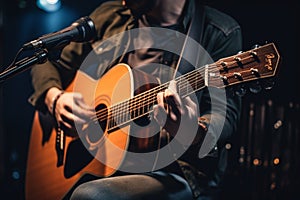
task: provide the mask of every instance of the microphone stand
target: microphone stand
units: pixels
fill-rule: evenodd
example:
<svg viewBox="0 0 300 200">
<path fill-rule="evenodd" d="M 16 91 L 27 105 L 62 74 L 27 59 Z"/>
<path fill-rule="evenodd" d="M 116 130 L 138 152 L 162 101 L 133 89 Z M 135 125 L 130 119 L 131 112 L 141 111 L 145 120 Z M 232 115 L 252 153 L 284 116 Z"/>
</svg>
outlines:
<svg viewBox="0 0 300 200">
<path fill-rule="evenodd" d="M 48 57 L 48 51 L 45 49 L 39 49 L 33 56 L 27 57 L 15 63 L 14 66 L 8 67 L 7 69 L 0 73 L 0 83 L 1 83 L 10 78 L 26 70 L 30 67 L 35 64 L 42 64 L 46 62 Z"/>
<path fill-rule="evenodd" d="M 27 57 L 17 62 L 11 66 L 7 68 L 2 72 L 0 74 L 0 84 L 6 80 L 26 70 L 30 67 L 35 64 L 41 64 L 45 63 L 48 59 L 48 57 L 50 61 L 56 59 L 57 60 L 60 54 L 60 49 L 55 49 L 58 51 L 51 51 L 49 52 L 45 49 L 38 49 L 33 56 Z M 62 149 L 56 148 L 57 153 L 58 157 L 58 166 L 62 165 L 64 153 L 64 149 Z M 56 142 L 56 147 L 59 146 L 62 141 L 66 140 L 61 138 L 66 136 L 57 131 Z"/>
</svg>

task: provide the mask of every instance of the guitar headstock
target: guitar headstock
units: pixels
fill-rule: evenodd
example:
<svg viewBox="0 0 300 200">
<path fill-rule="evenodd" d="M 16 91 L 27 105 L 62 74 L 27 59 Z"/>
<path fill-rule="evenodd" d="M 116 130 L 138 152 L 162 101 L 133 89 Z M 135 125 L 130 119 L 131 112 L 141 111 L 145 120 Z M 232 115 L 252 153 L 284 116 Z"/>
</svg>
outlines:
<svg viewBox="0 0 300 200">
<path fill-rule="evenodd" d="M 270 78 L 275 77 L 278 71 L 278 67 L 280 62 L 280 56 L 273 42 L 263 46 L 257 47 L 251 50 L 234 55 L 229 57 L 223 58 L 214 63 L 210 69 L 208 69 L 207 77 L 208 85 L 215 87 L 222 88 L 249 82 L 254 82 L 257 80 L 269 79 Z"/>
</svg>

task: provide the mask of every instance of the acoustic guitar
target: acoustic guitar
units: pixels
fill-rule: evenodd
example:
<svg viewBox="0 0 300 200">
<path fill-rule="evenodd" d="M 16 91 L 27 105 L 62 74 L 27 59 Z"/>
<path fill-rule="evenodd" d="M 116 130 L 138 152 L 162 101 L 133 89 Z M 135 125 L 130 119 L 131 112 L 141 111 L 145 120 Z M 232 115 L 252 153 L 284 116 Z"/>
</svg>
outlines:
<svg viewBox="0 0 300 200">
<path fill-rule="evenodd" d="M 152 125 L 153 129 L 149 130 L 147 125 L 152 122 L 150 117 L 153 105 L 157 103 L 156 98 L 158 92 L 163 91 L 168 87 L 168 83 L 161 84 L 151 77 L 132 69 L 127 64 L 118 64 L 108 71 L 101 79 L 95 80 L 79 70 L 75 78 L 66 90 L 81 92 L 86 102 L 95 108 L 95 116 L 84 127 L 75 127 L 80 133 L 69 133 L 62 131 L 58 132 L 55 128 L 52 117 L 36 111 L 33 122 L 29 147 L 25 184 L 26 199 L 62 199 L 68 196 L 75 186 L 96 177 L 107 177 L 118 173 L 120 168 L 126 166 L 150 165 L 156 161 L 156 156 L 142 160 L 136 160 L 128 158 L 128 152 L 143 153 L 153 152 L 162 146 L 159 134 L 150 134 L 160 129 L 158 125 Z M 178 92 L 180 96 L 184 97 L 207 87 L 225 88 L 231 86 L 239 86 L 259 81 L 267 80 L 276 76 L 280 60 L 280 56 L 274 44 L 270 43 L 251 50 L 221 59 L 214 63 L 196 69 L 177 78 Z M 133 122 L 141 127 L 147 127 L 141 130 L 132 126 Z M 137 81 L 142 86 L 136 90 Z"/>
</svg>

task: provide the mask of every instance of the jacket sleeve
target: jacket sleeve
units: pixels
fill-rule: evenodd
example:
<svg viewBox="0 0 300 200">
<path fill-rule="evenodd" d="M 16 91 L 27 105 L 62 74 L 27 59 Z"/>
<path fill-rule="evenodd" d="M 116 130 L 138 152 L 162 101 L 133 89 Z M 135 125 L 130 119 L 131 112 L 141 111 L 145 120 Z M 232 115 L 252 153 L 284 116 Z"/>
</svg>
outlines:
<svg viewBox="0 0 300 200">
<path fill-rule="evenodd" d="M 61 54 L 61 58 L 58 60 L 52 60 L 40 65 L 34 65 L 31 70 L 31 74 L 33 89 L 34 87 L 34 92 L 29 99 L 29 102 L 37 109 L 43 112 L 47 112 L 44 102 L 45 93 L 52 87 L 56 87 L 60 89 L 64 89 L 68 86 L 75 76 L 76 72 L 83 60 L 85 56 L 89 51 L 91 49 L 89 44 L 70 43 L 72 44 L 66 46 L 63 50 Z"/>
<path fill-rule="evenodd" d="M 33 66 L 31 70 L 32 84 L 34 89 L 34 93 L 30 96 L 29 101 L 36 109 L 45 112 L 48 110 L 44 104 L 44 98 L 46 93 L 48 89 L 52 87 L 56 87 L 60 89 L 65 89 L 70 83 L 74 79 L 76 72 L 80 67 L 82 63 L 87 56 L 92 50 L 92 42 L 82 43 L 78 43 L 72 42 L 65 47 L 61 52 L 59 60 L 54 60 L 48 61 L 41 65 L 37 65 Z M 117 14 L 116 10 L 120 10 L 121 6 L 121 2 L 115 2 L 106 2 L 102 4 L 91 13 L 90 17 L 94 22 L 97 32 L 96 41 L 103 39 L 104 36 L 107 36 L 114 33 L 110 32 L 110 33 L 104 32 L 110 29 L 106 28 L 111 24 L 115 24 L 111 21 L 116 19 Z"/>
<path fill-rule="evenodd" d="M 201 118 L 208 128 L 204 140 L 201 145 L 201 149 L 198 156 L 205 156 L 216 144 L 219 146 L 223 146 L 227 140 L 231 138 L 234 133 L 236 132 L 238 123 L 240 117 L 241 103 L 241 97 L 234 95 L 231 89 L 220 89 L 209 87 L 203 91 L 200 100 L 200 110 Z M 242 42 L 241 31 L 238 26 L 227 34 L 220 32 L 216 32 L 218 33 L 212 37 L 215 37 L 215 45 L 211 49 L 210 55 L 214 61 L 217 61 L 218 59 L 237 54 L 241 50 Z"/>
</svg>

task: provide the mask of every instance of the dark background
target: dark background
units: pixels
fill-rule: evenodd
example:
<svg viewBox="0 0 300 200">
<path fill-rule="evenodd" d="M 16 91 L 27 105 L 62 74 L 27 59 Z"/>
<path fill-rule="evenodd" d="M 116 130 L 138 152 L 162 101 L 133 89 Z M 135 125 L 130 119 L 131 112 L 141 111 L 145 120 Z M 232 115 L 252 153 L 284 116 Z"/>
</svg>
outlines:
<svg viewBox="0 0 300 200">
<path fill-rule="evenodd" d="M 280 1 L 229 1 L 213 0 L 207 2 L 212 6 L 221 10 L 235 18 L 242 27 L 244 50 L 249 50 L 254 44 L 264 44 L 268 42 L 275 42 L 283 59 L 278 76 L 272 90 L 263 90 L 257 94 L 245 93 L 243 105 L 243 113 L 238 134 L 228 150 L 230 154 L 230 171 L 226 180 L 224 198 L 253 199 L 291 199 L 299 186 L 299 172 L 300 166 L 298 156 L 300 152 L 299 103 L 300 86 L 298 58 L 299 32 L 299 3 L 290 0 Z M 0 193 L 12 196 L 7 199 L 23 199 L 27 152 L 34 110 L 27 101 L 33 90 L 28 70 L 0 84 Z M 87 15 L 98 5 L 104 1 L 96 0 L 68 0 L 62 1 L 62 7 L 59 11 L 52 13 L 47 13 L 37 8 L 34 0 L 1 0 L 0 5 L 0 69 L 4 70 L 12 61 L 17 52 L 23 44 L 44 34 L 56 31 L 68 26 L 80 17 Z M 279 164 L 273 163 L 276 158 L 280 160 Z"/>
</svg>

